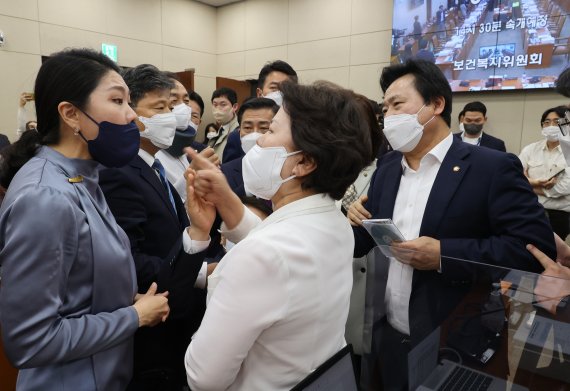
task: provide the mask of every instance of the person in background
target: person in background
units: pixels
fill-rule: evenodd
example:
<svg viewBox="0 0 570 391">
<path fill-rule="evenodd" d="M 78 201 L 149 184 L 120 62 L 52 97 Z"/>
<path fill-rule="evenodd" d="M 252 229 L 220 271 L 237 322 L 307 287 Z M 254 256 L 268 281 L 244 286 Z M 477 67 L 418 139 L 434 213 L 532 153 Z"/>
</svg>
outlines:
<svg viewBox="0 0 570 391">
<path fill-rule="evenodd" d="M 459 133 L 461 133 L 462 134 L 465 130 L 464 126 L 463 121 L 465 114 L 464 110 L 463 110 L 459 112 L 458 117 L 459 129 Z"/>
<path fill-rule="evenodd" d="M 237 95 L 235 91 L 226 87 L 221 87 L 213 92 L 211 101 L 212 105 L 212 111 L 216 124 L 219 128 L 216 134 L 207 133 L 208 141 L 208 146 L 213 148 L 216 154 L 222 157 L 222 162 L 225 162 L 224 157 L 224 151 L 229 134 L 239 127 L 239 125 L 236 114 L 238 109 L 237 99 Z"/>
<path fill-rule="evenodd" d="M 468 13 L 467 4 L 466 5 L 467 0 L 460 0 L 460 4 L 459 7 L 461 14 L 461 16 L 463 20 L 467 18 L 468 17 Z"/>
<path fill-rule="evenodd" d="M 241 147 L 247 154 L 256 144 L 258 139 L 269 130 L 272 119 L 279 109 L 279 107 L 273 100 L 266 98 L 251 98 L 242 104 L 238 113 L 238 118 L 241 125 L 239 130 Z M 242 164 L 243 156 L 226 163 L 222 164 L 220 169 L 224 174 L 232 190 L 239 196 L 247 196 L 244 186 Z"/>
<path fill-rule="evenodd" d="M 416 59 L 421 60 L 429 61 L 430 62 L 435 63 L 435 56 L 433 52 L 427 49 L 428 45 L 428 40 L 422 38 L 421 40 L 420 38 L 418 45 L 419 49 L 415 56 Z"/>
<path fill-rule="evenodd" d="M 266 64 L 262 68 L 258 76 L 258 85 L 256 91 L 258 97 L 265 97 L 274 100 L 278 106 L 282 106 L 282 97 L 280 93 L 280 83 L 286 80 L 289 80 L 295 83 L 298 83 L 298 76 L 295 70 L 286 62 L 281 60 L 277 60 Z"/>
<path fill-rule="evenodd" d="M 30 92 L 22 92 L 19 99 L 19 103 L 17 115 L 17 120 L 18 126 L 16 131 L 18 138 L 26 131 L 26 124 L 30 121 L 36 121 L 36 113 L 34 99 L 34 93 Z"/>
<path fill-rule="evenodd" d="M 446 19 L 446 15 L 445 10 L 443 5 L 440 5 L 437 12 L 436 11 L 435 22 L 437 27 L 437 31 L 438 37 L 441 40 L 445 39 L 446 33 L 446 27 L 445 23 Z"/>
<path fill-rule="evenodd" d="M 531 144 L 524 147 L 519 157 L 523 166 L 524 172 L 540 202 L 544 207 L 554 232 L 564 240 L 570 232 L 570 173 L 560 147 L 559 136 L 561 135 L 557 120 L 564 117 L 566 109 L 563 105 L 555 108 L 547 109 L 542 115 L 540 122 L 543 140 Z"/>
<path fill-rule="evenodd" d="M 123 167 L 106 169 L 100 172 L 100 184 L 110 209 L 119 225 L 127 235 L 134 260 L 139 291 L 144 291 L 152 281 L 157 281 L 159 291 L 169 291 L 171 314 L 169 320 L 153 329 L 141 330 L 135 334 L 134 377 L 127 390 L 182 390 L 185 385 L 185 374 L 183 363 L 185 347 L 200 323 L 205 308 L 205 283 L 209 266 L 204 263 L 205 252 L 194 251 L 195 244 L 190 240 L 189 234 L 201 226 L 198 218 L 190 228 L 186 208 L 167 178 L 160 160 L 155 157 L 158 151 L 171 146 L 177 124 L 175 115 L 170 110 L 170 98 L 174 83 L 162 72 L 151 64 L 143 64 L 126 70 L 123 77 L 130 91 L 130 104 L 136 114 L 135 122 L 140 135 L 140 147 L 137 154 Z"/>
<path fill-rule="evenodd" d="M 213 166 L 198 172 L 188 171 L 188 196 L 194 195 L 190 217 L 207 215 L 212 222 L 217 209 L 223 220 L 222 234 L 236 244 L 226 255 L 208 282 L 208 307 L 203 321 L 187 349 L 185 363 L 190 388 L 194 390 L 289 390 L 301 380 L 345 345 L 344 332 L 352 283 L 352 242 L 350 238 L 350 226 L 335 204 L 359 173 L 376 155 L 378 126 L 373 112 L 366 98 L 329 83 L 321 83 L 305 86 L 288 81 L 280 84 L 284 104 L 271 122 L 270 130 L 261 136 L 243 159 L 245 189 L 257 197 L 273 201 L 274 213 L 262 221 L 245 207 L 229 187 L 223 174 Z M 205 230 L 193 240 L 207 238 L 209 230 Z"/>
<path fill-rule="evenodd" d="M 195 139 L 201 119 L 201 108 L 196 101 L 190 101 L 190 95 L 179 80 L 176 74 L 169 72 L 165 72 L 166 76 L 174 83 L 174 87 L 170 92 L 170 107 L 176 118 L 176 130 L 172 144 L 169 148 L 163 149 L 157 152 L 156 157 L 161 162 L 165 169 L 168 180 L 174 187 L 183 201 L 186 201 L 186 181 L 184 175 L 186 168 L 191 164 L 183 150 L 187 147 L 191 147 L 199 151 L 212 162 L 218 166 L 220 162 L 219 159 L 212 148 L 207 148 L 200 149 L 196 147 Z M 201 98 L 194 93 L 194 98 Z"/>
<path fill-rule="evenodd" d="M 25 127 L 25 129 L 26 131 L 31 130 L 37 130 L 37 121 L 32 121 L 34 120 L 26 122 Z"/>
<path fill-rule="evenodd" d="M 132 376 L 133 354 L 133 336 L 135 332 L 165 320 L 169 313 L 167 294 L 157 294 L 154 282 L 138 295 L 134 265 L 127 237 L 110 212 L 97 181 L 100 165 L 115 167 L 125 164 L 137 154 L 140 133 L 132 121 L 137 117 L 129 105 L 129 91 L 115 63 L 103 55 L 88 49 L 74 49 L 52 54 L 40 67 L 34 89 L 40 126 L 37 131 L 25 132 L 6 152 L 0 174 L 0 184 L 9 188 L 0 210 L 0 259 L 2 270 L 0 290 L 0 323 L 5 350 L 12 364 L 19 369 L 17 390 L 124 390 Z"/>
<path fill-rule="evenodd" d="M 209 140 L 215 137 L 218 132 L 219 126 L 215 123 L 208 123 L 204 128 L 205 137 L 204 144 L 207 144 Z"/>
<path fill-rule="evenodd" d="M 189 101 L 188 105 L 192 108 L 192 118 L 191 120 L 196 126 L 197 131 L 202 122 L 202 118 L 204 111 L 204 101 L 198 93 L 194 91 L 188 91 Z M 207 146 L 203 143 L 198 142 L 194 141 L 191 146 L 199 152 L 203 151 Z"/>
<path fill-rule="evenodd" d="M 413 32 L 412 31 L 413 38 L 417 41 L 419 41 L 422 37 L 422 26 L 420 22 L 419 21 L 419 17 L 417 14 L 415 17 L 414 15 Z"/>
<path fill-rule="evenodd" d="M 281 60 L 277 60 L 266 64 L 262 67 L 258 77 L 258 84 L 256 92 L 258 98 L 266 98 L 274 100 L 277 105 L 281 107 L 282 101 L 282 97 L 279 88 L 279 84 L 286 80 L 290 80 L 294 82 L 298 82 L 297 74 L 293 68 L 287 63 Z M 246 152 L 241 147 L 240 139 L 242 135 L 238 132 L 232 132 L 228 137 L 228 141 L 224 152 L 224 156 L 222 160 L 226 163 L 244 156 Z"/>
<path fill-rule="evenodd" d="M 474 145 L 482 146 L 504 152 L 506 152 L 505 142 L 482 131 L 487 120 L 487 110 L 485 105 L 481 102 L 475 101 L 465 105 L 462 111 L 464 114 L 462 122 L 464 130 L 463 132 L 454 134 L 455 137 L 462 140 L 467 143 Z"/>
</svg>

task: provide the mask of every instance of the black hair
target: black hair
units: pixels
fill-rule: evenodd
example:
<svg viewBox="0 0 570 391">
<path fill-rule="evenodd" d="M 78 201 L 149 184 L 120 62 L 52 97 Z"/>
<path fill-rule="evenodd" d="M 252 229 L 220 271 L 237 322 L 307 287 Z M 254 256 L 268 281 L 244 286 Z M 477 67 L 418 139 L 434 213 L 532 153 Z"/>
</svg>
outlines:
<svg viewBox="0 0 570 391">
<path fill-rule="evenodd" d="M 254 97 L 248 99 L 242 103 L 238 112 L 238 123 L 242 124 L 241 123 L 243 115 L 246 110 L 269 109 L 273 110 L 273 114 L 276 114 L 280 107 L 271 99 L 260 97 L 261 98 Z"/>
<path fill-rule="evenodd" d="M 419 41 L 418 45 L 419 49 L 426 49 L 428 45 L 428 40 L 421 38 Z"/>
<path fill-rule="evenodd" d="M 287 75 L 289 79 L 294 82 L 298 82 L 298 77 L 296 71 L 286 62 L 281 60 L 277 60 L 272 62 L 265 64 L 261 70 L 258 77 L 258 88 L 263 89 L 264 84 L 267 77 L 270 73 L 275 72 L 279 72 Z"/>
<path fill-rule="evenodd" d="M 556 91 L 566 97 L 570 97 L 570 67 L 564 70 L 559 76 L 556 83 Z"/>
<path fill-rule="evenodd" d="M 223 87 L 216 89 L 213 93 L 211 99 L 212 103 L 215 98 L 226 97 L 230 102 L 232 106 L 236 104 L 237 102 L 237 96 L 236 92 L 232 89 L 227 87 Z"/>
<path fill-rule="evenodd" d="M 25 130 L 27 131 L 32 129 L 36 129 L 35 128 L 31 128 L 30 125 L 32 123 L 36 123 L 36 128 L 37 126 L 37 121 L 33 120 L 29 121 L 27 121 L 25 125 Z"/>
<path fill-rule="evenodd" d="M 470 102 L 465 105 L 463 109 L 464 114 L 465 113 L 469 111 L 472 112 L 478 112 L 482 113 L 484 117 L 486 117 L 487 109 L 485 105 L 482 102 L 478 101 L 473 101 L 475 102 Z"/>
<path fill-rule="evenodd" d="M 186 88 L 189 99 L 189 100 L 194 101 L 197 103 L 200 108 L 200 118 L 201 118 L 204 112 L 204 102 L 200 95 L 198 94 L 194 91 L 187 89 Z M 168 71 L 164 71 L 164 74 L 169 78 L 177 81 L 181 83 L 182 85 L 182 82 L 180 78 L 176 73 Z"/>
<path fill-rule="evenodd" d="M 203 116 L 204 112 L 204 102 L 200 95 L 194 91 L 188 91 L 189 99 L 189 100 L 194 101 L 197 103 L 200 108 L 200 118 Z"/>
<path fill-rule="evenodd" d="M 433 63 L 423 60 L 412 59 L 403 64 L 395 64 L 384 68 L 380 78 L 380 85 L 384 93 L 392 83 L 398 79 L 406 75 L 411 74 L 414 78 L 413 84 L 417 91 L 422 97 L 425 104 L 432 103 L 435 99 L 440 97 L 444 99 L 444 107 L 441 116 L 449 127 L 451 124 L 452 98 L 452 92 L 449 83 L 440 69 Z"/>
<path fill-rule="evenodd" d="M 175 85 L 169 76 L 153 65 L 149 64 L 142 64 L 127 70 L 122 75 L 130 91 L 130 104 L 132 107 L 136 107 L 139 101 L 144 98 L 146 93 L 158 91 L 171 90 Z"/>
<path fill-rule="evenodd" d="M 374 113 L 374 114 L 379 115 L 383 115 L 382 110 L 380 104 L 379 104 L 375 101 L 371 99 L 369 99 L 369 101 L 373 109 Z"/>
<path fill-rule="evenodd" d="M 41 66 L 36 77 L 34 91 L 36 107 L 37 131 L 27 131 L 23 133 L 19 140 L 3 151 L 3 162 L 0 169 L 0 185 L 7 187 L 19 169 L 36 154 L 37 148 L 41 145 L 49 145 L 58 144 L 60 140 L 60 128 L 61 122 L 57 106 L 62 102 L 70 102 L 79 109 L 84 110 L 91 94 L 96 88 L 101 80 L 108 72 L 113 71 L 120 73 L 120 68 L 110 59 L 104 55 L 91 49 L 69 49 L 52 54 Z"/>
<path fill-rule="evenodd" d="M 565 112 L 569 109 L 565 106 L 558 106 L 556 107 L 547 109 L 542 115 L 541 118 L 540 122 L 541 126 L 544 121 L 549 114 L 554 112 L 560 118 L 565 118 Z"/>
<path fill-rule="evenodd" d="M 363 96 L 329 82 L 317 82 L 311 85 L 300 85 L 291 81 L 284 81 L 280 86 L 284 102 L 282 107 L 290 117 L 292 139 L 297 151 L 301 150 L 304 155 L 316 162 L 316 169 L 303 179 L 302 184 L 303 189 L 312 189 L 318 193 L 328 194 L 336 200 L 341 199 L 349 185 L 356 180 L 361 170 L 370 164 L 376 156 L 382 140 L 381 131 L 369 99 Z"/>
<path fill-rule="evenodd" d="M 245 206 L 250 206 L 254 208 L 259 210 L 267 216 L 272 215 L 273 211 L 267 202 L 265 202 L 265 201 L 252 196 L 241 196 L 240 199 Z"/>
</svg>

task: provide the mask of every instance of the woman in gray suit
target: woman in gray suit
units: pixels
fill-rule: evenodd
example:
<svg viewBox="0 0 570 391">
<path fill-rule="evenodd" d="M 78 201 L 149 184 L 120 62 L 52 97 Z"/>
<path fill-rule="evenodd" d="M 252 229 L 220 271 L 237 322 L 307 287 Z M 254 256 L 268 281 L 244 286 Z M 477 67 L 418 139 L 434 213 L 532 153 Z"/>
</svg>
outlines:
<svg viewBox="0 0 570 391">
<path fill-rule="evenodd" d="M 17 390 L 124 390 L 130 379 L 132 368 L 132 338 L 138 327 L 153 325 L 167 318 L 169 310 L 166 294 L 157 295 L 155 283 L 145 295 L 137 295 L 134 265 L 126 235 L 116 224 L 98 184 L 99 165 L 114 166 L 124 165 L 135 156 L 139 147 L 139 133 L 133 121 L 135 114 L 128 105 L 129 93 L 116 64 L 101 54 L 87 49 L 77 49 L 56 53 L 42 65 L 37 76 L 35 90 L 38 130 L 24 133 L 20 140 L 4 151 L 0 175 L 0 184 L 8 189 L 0 210 L 0 262 L 1 266 L 0 305 L 0 323 L 6 353 L 13 365 L 20 369 Z"/>
</svg>

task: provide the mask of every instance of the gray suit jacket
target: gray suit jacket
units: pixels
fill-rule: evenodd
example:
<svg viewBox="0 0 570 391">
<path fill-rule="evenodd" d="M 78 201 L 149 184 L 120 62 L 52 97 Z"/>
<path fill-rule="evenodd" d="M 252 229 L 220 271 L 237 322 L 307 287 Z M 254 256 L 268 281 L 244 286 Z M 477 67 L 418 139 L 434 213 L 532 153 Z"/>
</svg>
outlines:
<svg viewBox="0 0 570 391">
<path fill-rule="evenodd" d="M 132 376 L 132 338 L 138 327 L 138 316 L 131 305 L 137 289 L 134 266 L 126 234 L 117 226 L 98 185 L 98 164 L 92 160 L 69 159 L 50 148 L 43 146 L 35 157 L 22 167 L 10 184 L 0 211 L 0 261 L 2 268 L 0 291 L 0 323 L 6 353 L 12 364 L 20 369 L 17 390 L 124 390 Z"/>
</svg>

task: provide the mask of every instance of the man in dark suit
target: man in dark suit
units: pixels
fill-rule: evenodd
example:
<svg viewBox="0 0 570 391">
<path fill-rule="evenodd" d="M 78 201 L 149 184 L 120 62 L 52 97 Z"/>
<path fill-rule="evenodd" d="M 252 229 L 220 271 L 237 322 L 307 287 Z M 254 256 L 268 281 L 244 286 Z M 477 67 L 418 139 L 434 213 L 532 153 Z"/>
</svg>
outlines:
<svg viewBox="0 0 570 391">
<path fill-rule="evenodd" d="M 257 139 L 268 130 L 271 122 L 279 107 L 273 100 L 266 98 L 250 98 L 242 104 L 238 112 L 238 120 L 241 125 L 239 131 L 242 148 L 245 152 L 249 151 L 255 144 Z M 226 177 L 231 188 L 240 197 L 246 196 L 242 173 L 242 164 L 243 156 L 221 165 L 221 169 Z"/>
<path fill-rule="evenodd" d="M 461 133 L 454 134 L 455 137 L 465 142 L 470 144 L 482 146 L 504 152 L 506 152 L 505 141 L 487 134 L 483 132 L 483 128 L 487 120 L 486 112 L 487 112 L 486 106 L 481 102 L 476 101 L 466 104 L 462 111 L 463 115 L 462 123 L 464 131 Z"/>
<path fill-rule="evenodd" d="M 531 242 L 551 256 L 556 254 L 552 233 L 543 211 L 523 174 L 521 165 L 516 156 L 469 145 L 453 138 L 450 130 L 452 93 L 446 78 L 434 64 L 423 61 L 412 61 L 402 65 L 393 65 L 384 69 L 380 81 L 384 93 L 384 133 L 395 151 L 384 156 L 379 163 L 363 207 L 357 203 L 350 207 L 349 216 L 355 228 L 355 258 L 367 254 L 376 244 L 360 225 L 363 218 L 391 218 L 407 240 L 393 245 L 398 249 L 417 252 L 404 263 L 390 257 L 385 296 L 387 317 L 377 326 L 380 331 L 380 352 L 384 352 L 381 369 L 385 389 L 407 389 L 407 354 L 448 316 L 469 288 L 472 269 L 464 262 L 448 260 L 452 258 L 470 260 L 529 271 L 540 271 L 541 267 L 524 247 Z"/>
<path fill-rule="evenodd" d="M 138 116 L 136 122 L 141 132 L 141 142 L 139 154 L 123 168 L 102 170 L 100 174 L 100 184 L 110 208 L 118 223 L 128 236 L 136 268 L 139 293 L 145 292 L 153 281 L 157 281 L 159 291 L 169 291 L 170 319 L 157 327 L 139 329 L 135 336 L 134 355 L 134 375 L 129 390 L 182 390 L 186 385 L 186 376 L 183 361 L 184 353 L 194 331 L 198 328 L 205 309 L 205 293 L 203 289 L 208 268 L 203 262 L 204 250 L 208 243 L 208 238 L 188 236 L 199 222 L 190 227 L 186 211 L 174 188 L 167 180 L 163 167 L 154 156 L 160 149 L 167 148 L 172 142 L 177 121 L 169 109 L 170 91 L 173 85 L 169 78 L 154 66 L 146 64 L 129 69 L 123 76 L 130 90 L 131 105 Z"/>
</svg>

